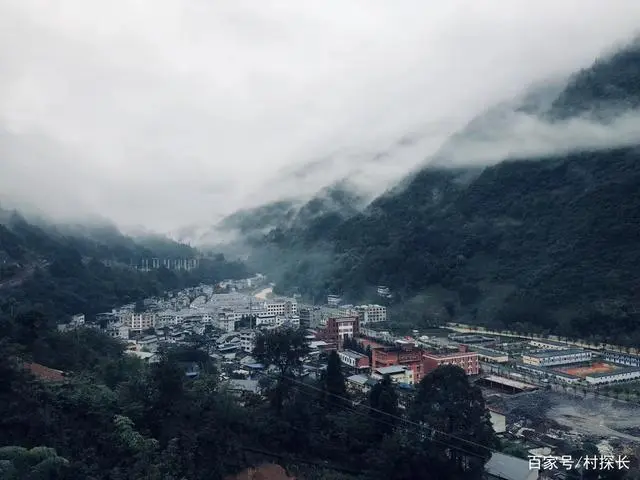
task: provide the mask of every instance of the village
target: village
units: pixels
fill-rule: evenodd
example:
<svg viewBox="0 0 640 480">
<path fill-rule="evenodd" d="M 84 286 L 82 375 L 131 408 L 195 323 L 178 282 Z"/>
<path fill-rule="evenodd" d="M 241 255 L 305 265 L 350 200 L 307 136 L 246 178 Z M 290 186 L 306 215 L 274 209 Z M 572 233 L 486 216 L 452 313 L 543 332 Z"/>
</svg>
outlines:
<svg viewBox="0 0 640 480">
<path fill-rule="evenodd" d="M 347 386 L 356 402 L 364 401 L 371 388 L 387 375 L 401 392 L 410 391 L 428 373 L 445 364 L 460 366 L 484 394 L 494 429 L 513 454 L 487 463 L 487 472 L 505 480 L 517 477 L 507 471 L 519 472 L 520 478 L 544 478 L 545 471 L 532 468 L 532 458 L 566 459 L 574 445 L 587 441 L 593 443 L 602 456 L 634 456 L 640 443 L 640 433 L 634 421 L 640 411 L 640 385 L 633 381 L 640 378 L 640 356 L 620 350 L 582 348 L 566 342 L 541 338 L 520 338 L 498 332 L 479 331 L 475 328 L 451 324 L 446 327 L 422 332 L 414 330 L 411 336 L 397 336 L 392 333 L 386 307 L 377 304 L 344 305 L 339 296 L 329 295 L 325 305 L 300 305 L 297 298 L 281 298 L 273 295 L 273 287 L 262 274 L 251 278 L 200 286 L 98 314 L 93 322 L 87 323 L 83 314 L 75 315 L 68 324 L 58 325 L 61 331 L 83 326 L 97 328 L 128 343 L 126 353 L 149 363 L 157 362 L 159 349 L 165 344 L 195 346 L 204 350 L 219 366 L 220 380 L 231 393 L 242 399 L 246 395 L 260 396 L 270 369 L 251 356 L 260 333 L 285 327 L 304 328 L 311 352 L 304 360 L 301 377 L 318 378 L 324 368 L 329 351 L 337 351 L 345 374 Z M 185 376 L 198 376 L 198 366 L 194 364 L 185 369 Z M 566 472 L 557 468 L 552 478 L 563 478 Z M 379 287 L 380 297 L 389 293 L 384 287 Z"/>
</svg>

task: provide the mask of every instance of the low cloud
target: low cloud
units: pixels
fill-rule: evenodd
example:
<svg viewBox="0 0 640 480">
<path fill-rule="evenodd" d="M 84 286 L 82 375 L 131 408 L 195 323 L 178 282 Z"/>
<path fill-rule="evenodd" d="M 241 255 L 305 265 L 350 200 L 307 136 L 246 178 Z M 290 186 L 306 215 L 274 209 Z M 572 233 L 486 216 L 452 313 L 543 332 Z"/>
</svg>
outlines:
<svg viewBox="0 0 640 480">
<path fill-rule="evenodd" d="M 611 46 L 630 39 L 640 23 L 640 3 L 635 0 L 539 0 L 475 0 L 452 0 L 435 5 L 421 0 L 391 2 L 380 0 L 324 1 L 312 8 L 297 0 L 234 1 L 128 0 L 99 1 L 0 0 L 0 200 L 32 204 L 48 214 L 65 217 L 94 213 L 113 219 L 119 226 L 140 225 L 156 231 L 174 231 L 190 225 L 211 225 L 227 213 L 282 198 L 309 195 L 344 176 L 373 196 L 436 153 L 449 136 L 491 105 L 516 97 L 532 83 L 563 76 L 588 65 Z M 549 150 L 559 143 L 553 133 L 523 117 L 510 127 L 518 141 L 505 138 L 458 149 L 455 158 L 492 161 L 494 153 Z M 567 133 L 585 129 L 568 123 Z M 604 145 L 607 136 L 593 133 Z M 528 137 L 531 128 L 540 133 Z"/>
<path fill-rule="evenodd" d="M 514 111 L 506 112 L 500 122 L 489 122 L 480 129 L 468 135 L 463 134 L 441 149 L 431 161 L 432 165 L 462 167 L 492 165 L 507 159 L 538 159 L 575 151 L 583 151 L 632 146 L 637 146 L 640 140 L 638 134 L 640 130 L 640 111 L 629 111 L 606 122 L 599 122 L 587 117 L 576 117 L 557 122 L 549 122 L 538 117 Z"/>
</svg>

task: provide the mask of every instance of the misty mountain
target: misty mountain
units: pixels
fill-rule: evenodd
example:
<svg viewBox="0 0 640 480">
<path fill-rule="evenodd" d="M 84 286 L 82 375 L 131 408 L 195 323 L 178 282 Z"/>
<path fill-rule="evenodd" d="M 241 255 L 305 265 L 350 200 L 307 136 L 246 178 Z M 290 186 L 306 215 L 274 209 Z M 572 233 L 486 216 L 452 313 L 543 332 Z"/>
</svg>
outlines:
<svg viewBox="0 0 640 480">
<path fill-rule="evenodd" d="M 590 335 L 622 341 L 640 341 L 636 310 L 638 299 L 637 266 L 640 261 L 640 157 L 639 144 L 606 148 L 581 148 L 568 153 L 513 159 L 495 158 L 492 166 L 482 168 L 430 166 L 412 175 L 398 187 L 372 202 L 365 210 L 324 229 L 311 222 L 306 229 L 279 229 L 265 237 L 265 244 L 252 258 L 263 267 L 270 266 L 263 259 L 277 257 L 280 263 L 271 262 L 272 273 L 282 291 L 295 291 L 319 301 L 328 293 L 339 293 L 354 301 L 368 300 L 376 284 L 388 285 L 400 301 L 423 293 L 428 299 L 425 310 L 438 319 L 463 319 L 504 327 L 550 331 L 566 335 Z M 640 50 L 636 44 L 574 75 L 563 90 L 537 111 L 557 119 L 588 112 L 624 115 L 634 108 L 640 91 Z"/>
<path fill-rule="evenodd" d="M 250 244 L 261 243 L 265 236 L 276 236 L 283 231 L 295 231 L 302 235 L 308 235 L 313 238 L 316 230 L 325 232 L 344 221 L 362 211 L 366 206 L 366 200 L 349 181 L 343 180 L 319 191 L 309 200 L 285 200 L 271 203 L 250 209 L 245 209 L 234 213 L 224 218 L 214 227 L 212 236 L 220 235 L 222 239 L 231 235 L 234 242 L 245 240 Z"/>
<path fill-rule="evenodd" d="M 85 224 L 54 224 L 40 218 L 24 217 L 17 212 L 0 209 L 0 309 L 0 313 L 14 313 L 15 308 L 25 311 L 36 310 L 46 315 L 47 321 L 52 324 L 76 313 L 94 314 L 153 296 L 161 295 L 167 291 L 198 285 L 204 282 L 212 283 L 228 278 L 245 278 L 249 272 L 241 262 L 227 261 L 223 255 L 204 256 L 192 247 L 158 236 L 131 237 L 123 234 L 112 224 L 99 220 L 89 221 Z M 129 268 L 131 262 L 139 266 L 141 259 L 162 258 L 160 259 L 197 258 L 199 266 L 188 271 L 174 271 L 163 267 L 147 272 Z"/>
<path fill-rule="evenodd" d="M 26 265 L 36 262 L 46 262 L 63 250 L 74 250 L 82 257 L 124 264 L 136 263 L 142 258 L 164 257 L 173 258 L 195 258 L 198 254 L 197 250 L 189 246 L 175 242 L 165 237 L 148 235 L 135 238 L 125 235 L 113 224 L 102 220 L 87 221 L 86 223 L 52 223 L 41 217 L 25 217 L 18 212 L 0 208 L 0 261 L 6 264 L 21 264 Z"/>
</svg>

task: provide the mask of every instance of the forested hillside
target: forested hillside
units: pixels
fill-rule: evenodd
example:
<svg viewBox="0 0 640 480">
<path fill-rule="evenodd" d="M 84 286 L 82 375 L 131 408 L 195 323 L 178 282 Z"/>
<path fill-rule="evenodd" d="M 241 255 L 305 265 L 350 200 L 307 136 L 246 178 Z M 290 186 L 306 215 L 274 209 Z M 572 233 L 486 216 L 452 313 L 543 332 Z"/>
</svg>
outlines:
<svg viewBox="0 0 640 480">
<path fill-rule="evenodd" d="M 637 344 L 640 340 L 640 325 L 635 308 L 640 308 L 637 269 L 640 257 L 640 150 L 633 146 L 582 151 L 550 157 L 507 161 L 482 169 L 425 168 L 397 189 L 377 199 L 363 212 L 337 223 L 328 215 L 322 228 L 317 218 L 307 229 L 277 229 L 266 237 L 267 246 L 256 252 L 255 258 L 274 257 L 279 251 L 291 256 L 274 271 L 282 291 L 296 291 L 319 300 L 328 293 L 341 293 L 354 302 L 366 299 L 375 284 L 389 285 L 400 301 L 425 293 L 435 321 L 456 319 L 521 329 L 542 330 L 568 336 L 585 336 Z M 605 122 L 613 115 L 633 114 L 640 97 L 640 48 L 637 44 L 576 74 L 546 113 L 554 122 L 584 112 Z"/>
<path fill-rule="evenodd" d="M 148 237 L 136 239 L 124 235 L 112 226 L 56 226 L 28 221 L 17 213 L 4 213 L 5 222 L 0 224 L 0 312 L 17 312 L 35 309 L 43 313 L 49 321 L 60 321 L 76 313 L 92 314 L 112 309 L 117 306 L 161 294 L 166 291 L 204 283 L 213 283 L 228 278 L 240 278 L 248 276 L 247 268 L 240 262 L 230 262 L 220 255 L 200 259 L 198 268 L 188 271 L 174 271 L 163 268 L 144 273 L 129 267 L 131 262 L 137 263 L 141 258 L 195 258 L 198 252 L 189 246 L 176 243 L 162 237 Z"/>
<path fill-rule="evenodd" d="M 46 319 L 33 311 L 10 318 L 0 316 L 0 378 L 0 477 L 9 479 L 38 478 L 112 480 L 144 479 L 159 480 L 216 480 L 266 462 L 277 462 L 289 468 L 299 478 L 306 480 L 408 480 L 417 478 L 439 480 L 480 479 L 486 460 L 501 446 L 492 428 L 480 389 L 471 383 L 461 368 L 447 365 L 427 376 L 414 392 L 399 394 L 388 377 L 372 389 L 371 394 L 352 403 L 336 352 L 330 357 L 326 374 L 316 380 L 298 378 L 302 361 L 298 355 L 308 353 L 304 331 L 278 331 L 260 339 L 255 354 L 259 360 L 279 366 L 278 373 L 260 376 L 260 394 L 231 392 L 220 377 L 218 369 L 206 352 L 188 345 L 160 351 L 159 363 L 147 365 L 125 353 L 123 344 L 91 328 L 62 333 L 46 327 Z M 34 360 L 67 373 L 62 377 L 33 376 L 25 366 Z M 184 375 L 187 365 L 198 364 L 200 374 L 192 379 Z"/>
</svg>

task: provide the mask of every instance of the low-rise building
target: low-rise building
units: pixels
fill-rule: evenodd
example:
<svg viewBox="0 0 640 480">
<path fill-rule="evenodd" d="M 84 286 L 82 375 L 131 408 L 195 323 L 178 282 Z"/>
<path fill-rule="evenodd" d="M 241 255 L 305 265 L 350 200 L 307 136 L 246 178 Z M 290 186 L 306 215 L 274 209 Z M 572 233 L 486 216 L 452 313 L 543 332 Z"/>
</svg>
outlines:
<svg viewBox="0 0 640 480">
<path fill-rule="evenodd" d="M 479 347 L 471 347 L 471 350 L 477 353 L 480 361 L 491 363 L 506 363 L 509 361 L 509 357 L 508 353 L 497 350 Z"/>
<path fill-rule="evenodd" d="M 602 384 L 634 380 L 640 378 L 640 368 L 631 367 L 629 368 L 621 369 L 611 372 L 595 373 L 585 376 L 584 380 L 591 385 Z"/>
<path fill-rule="evenodd" d="M 364 370 L 368 369 L 370 366 L 369 361 L 369 357 L 360 353 L 350 350 L 345 350 L 343 351 L 337 352 L 342 363 L 353 369 L 357 371 Z"/>
<path fill-rule="evenodd" d="M 235 331 L 235 324 L 236 322 L 235 318 L 231 318 L 226 316 L 220 316 L 217 321 L 217 327 L 221 330 L 226 333 L 230 333 Z"/>
<path fill-rule="evenodd" d="M 345 379 L 347 388 L 351 393 L 366 393 L 370 389 L 368 385 L 369 378 L 365 375 L 359 374 L 349 376 Z"/>
<path fill-rule="evenodd" d="M 581 349 L 568 349 L 566 350 L 550 350 L 528 353 L 522 355 L 522 362 L 529 365 L 546 367 L 547 366 L 551 366 L 568 364 L 586 362 L 590 361 L 593 357 L 593 352 Z"/>
<path fill-rule="evenodd" d="M 112 324 L 107 327 L 106 332 L 110 337 L 114 338 L 118 338 L 122 340 L 128 340 L 130 336 L 130 328 L 125 325 L 121 324 Z"/>
<path fill-rule="evenodd" d="M 515 366 L 517 369 L 532 373 L 542 379 L 554 379 L 562 382 L 571 384 L 579 382 L 581 378 L 576 376 L 543 367 L 516 362 Z"/>
<path fill-rule="evenodd" d="M 497 410 L 492 408 L 488 408 L 490 415 L 491 423 L 493 427 L 495 433 L 497 434 L 506 432 L 506 416 L 501 412 Z"/>
<path fill-rule="evenodd" d="M 245 330 L 240 332 L 240 345 L 242 350 L 249 353 L 252 353 L 254 349 L 257 336 L 257 332 L 254 330 Z"/>
<path fill-rule="evenodd" d="M 150 329 L 155 327 L 156 318 L 156 314 L 147 312 L 141 313 L 136 313 L 133 312 L 125 314 L 123 324 L 128 327 L 132 332 L 139 332 Z"/>
<path fill-rule="evenodd" d="M 150 364 L 154 363 L 158 363 L 160 360 L 157 354 L 155 353 L 136 350 L 125 350 L 125 353 L 140 359 L 144 362 Z"/>
<path fill-rule="evenodd" d="M 477 375 L 479 372 L 479 357 L 477 352 L 469 352 L 466 346 L 461 345 L 458 352 L 454 353 L 446 353 L 442 354 L 425 352 L 422 356 L 423 362 L 423 373 L 425 375 L 443 365 L 455 365 L 461 367 L 467 375 Z"/>
<path fill-rule="evenodd" d="M 386 307 L 379 305 L 359 305 L 361 306 L 356 306 L 354 310 L 358 313 L 361 325 L 368 325 L 366 324 L 385 322 L 387 321 L 387 311 Z"/>
<path fill-rule="evenodd" d="M 373 372 L 373 377 L 380 379 L 388 375 L 391 380 L 395 383 L 402 384 L 408 384 L 413 385 L 416 381 L 413 370 L 409 367 L 398 365 L 392 365 L 392 366 L 376 368 Z"/>
<path fill-rule="evenodd" d="M 496 452 L 495 451 L 485 465 L 486 478 L 490 480 L 535 480 L 539 478 L 540 472 L 536 469 L 531 469 L 528 461 L 526 460 Z"/>
<path fill-rule="evenodd" d="M 640 356 L 626 353 L 605 350 L 602 354 L 603 360 L 616 364 L 621 365 L 632 367 L 640 367 Z"/>
<path fill-rule="evenodd" d="M 359 331 L 359 319 L 356 317 L 333 317 L 328 319 L 324 332 L 325 341 L 336 344 L 339 349 L 346 338 L 352 338 L 358 335 Z"/>
<path fill-rule="evenodd" d="M 299 313 L 301 326 L 308 328 L 317 328 L 321 325 L 322 315 L 322 311 L 321 307 L 305 307 L 300 309 Z"/>
<path fill-rule="evenodd" d="M 390 366 L 399 365 L 412 369 L 414 380 L 418 382 L 422 379 L 423 373 L 422 351 L 411 344 L 398 345 L 391 347 L 378 347 L 372 348 L 372 363 L 371 368 L 373 369 Z"/>
<path fill-rule="evenodd" d="M 550 340 L 542 339 L 534 339 L 529 341 L 529 344 L 537 348 L 548 350 L 568 350 L 570 347 L 565 343 Z"/>
<path fill-rule="evenodd" d="M 298 310 L 297 301 L 294 299 L 276 299 L 272 300 L 268 300 L 265 304 L 266 308 L 266 312 L 268 315 L 283 316 L 292 316 L 298 314 Z"/>
</svg>

